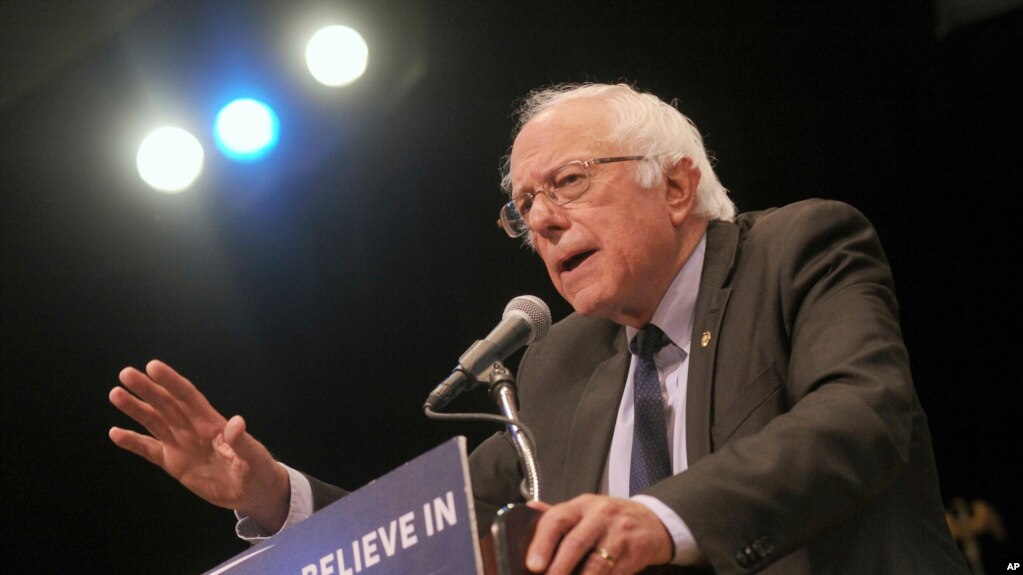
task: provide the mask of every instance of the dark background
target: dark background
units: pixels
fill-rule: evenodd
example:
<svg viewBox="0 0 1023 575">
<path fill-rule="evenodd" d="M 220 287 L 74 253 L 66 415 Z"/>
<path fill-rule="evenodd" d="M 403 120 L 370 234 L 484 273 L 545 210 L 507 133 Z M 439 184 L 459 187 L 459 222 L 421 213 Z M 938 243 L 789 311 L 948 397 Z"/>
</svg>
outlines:
<svg viewBox="0 0 1023 575">
<path fill-rule="evenodd" d="M 355 488 L 458 433 L 477 443 L 497 426 L 435 422 L 422 415 L 421 403 L 469 343 L 491 330 L 508 299 L 528 292 L 549 302 L 556 320 L 570 311 L 550 286 L 539 260 L 493 226 L 500 203 L 498 162 L 509 144 L 514 100 L 540 85 L 565 81 L 627 81 L 677 103 L 703 131 L 723 182 L 742 211 L 813 197 L 837 198 L 855 204 L 874 222 L 891 258 L 918 392 L 930 418 L 944 496 L 986 500 L 1002 515 L 1012 541 L 986 550 L 1020 561 L 1019 324 L 1017 206 L 1021 189 L 1021 14 L 1018 2 L 477 2 L 182 1 L 0 2 L 0 221 L 2 257 L 3 561 L 36 572 L 200 573 L 246 548 L 233 534 L 233 515 L 199 500 L 158 469 L 109 443 L 107 428 L 130 423 L 106 401 L 120 368 L 161 357 L 193 380 L 225 414 L 244 413 L 251 429 L 282 461 L 336 483 Z M 168 122 L 192 130 L 207 148 L 205 170 L 194 188 L 177 195 L 157 194 L 138 180 L 133 155 L 145 132 Z M 283 129 L 278 149 L 258 165 L 229 163 L 213 146 L 208 127 L 219 106 L 240 95 L 258 96 L 276 107 Z M 301 52 L 310 33 L 328 22 L 359 28 L 371 47 L 369 72 L 351 87 L 332 89 L 315 84 L 304 68 Z M 479 390 L 451 407 L 492 411 L 488 398 Z"/>
</svg>

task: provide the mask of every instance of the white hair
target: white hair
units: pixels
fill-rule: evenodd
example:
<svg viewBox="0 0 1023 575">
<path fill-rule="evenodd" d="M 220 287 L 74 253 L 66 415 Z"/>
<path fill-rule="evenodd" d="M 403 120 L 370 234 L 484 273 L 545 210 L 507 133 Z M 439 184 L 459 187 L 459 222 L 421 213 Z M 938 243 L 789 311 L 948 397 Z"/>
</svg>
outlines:
<svg viewBox="0 0 1023 575">
<path fill-rule="evenodd" d="M 536 90 L 525 96 L 516 112 L 517 124 L 513 135 L 517 135 L 532 118 L 561 104 L 573 100 L 592 99 L 606 102 L 610 108 L 610 139 L 621 146 L 624 154 L 643 155 L 658 162 L 637 162 L 636 177 L 639 184 L 647 188 L 652 187 L 667 170 L 687 156 L 700 171 L 701 177 L 697 189 L 697 201 L 693 215 L 711 220 L 733 220 L 737 209 L 713 169 L 699 132 L 691 120 L 676 109 L 673 102 L 669 104 L 649 93 L 642 93 L 625 84 L 561 84 Z M 502 188 L 511 195 L 510 152 L 502 161 Z"/>
</svg>

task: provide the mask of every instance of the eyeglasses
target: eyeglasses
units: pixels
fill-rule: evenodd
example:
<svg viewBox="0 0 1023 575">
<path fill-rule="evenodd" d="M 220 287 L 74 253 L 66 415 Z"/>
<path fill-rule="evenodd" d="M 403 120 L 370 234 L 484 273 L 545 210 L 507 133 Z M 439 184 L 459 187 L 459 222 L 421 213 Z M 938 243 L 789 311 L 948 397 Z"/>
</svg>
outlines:
<svg viewBox="0 0 1023 575">
<path fill-rule="evenodd" d="M 547 179 L 547 185 L 534 191 L 517 194 L 501 208 L 498 224 L 511 238 L 520 237 L 530 230 L 527 220 L 536 195 L 543 194 L 557 206 L 562 206 L 577 199 L 589 189 L 591 179 L 588 170 L 588 166 L 609 163 L 645 160 L 647 156 L 625 156 L 622 157 L 596 158 L 584 161 L 572 161 L 554 170 Z"/>
</svg>

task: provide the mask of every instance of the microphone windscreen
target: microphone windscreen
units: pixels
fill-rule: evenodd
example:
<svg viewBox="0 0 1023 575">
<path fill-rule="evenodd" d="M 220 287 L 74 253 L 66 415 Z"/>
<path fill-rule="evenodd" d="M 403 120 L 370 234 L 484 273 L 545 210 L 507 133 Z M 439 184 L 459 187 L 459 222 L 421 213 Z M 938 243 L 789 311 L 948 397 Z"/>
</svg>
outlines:
<svg viewBox="0 0 1023 575">
<path fill-rule="evenodd" d="M 530 338 L 526 343 L 527 345 L 545 337 L 552 323 L 551 313 L 547 304 L 535 296 L 527 295 L 513 298 L 507 305 L 504 311 L 503 318 L 507 318 L 511 315 L 518 315 L 524 318 L 529 323 L 531 331 Z"/>
</svg>

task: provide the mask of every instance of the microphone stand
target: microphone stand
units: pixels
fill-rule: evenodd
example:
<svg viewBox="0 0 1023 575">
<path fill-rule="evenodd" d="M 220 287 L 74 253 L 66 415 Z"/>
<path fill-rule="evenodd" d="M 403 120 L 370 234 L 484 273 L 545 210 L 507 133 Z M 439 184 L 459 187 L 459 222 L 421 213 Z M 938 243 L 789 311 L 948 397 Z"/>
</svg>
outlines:
<svg viewBox="0 0 1023 575">
<path fill-rule="evenodd" d="M 530 436 L 522 430 L 518 412 L 514 375 L 501 362 L 495 362 L 490 370 L 489 379 L 489 387 L 491 395 L 504 417 L 511 421 L 506 424 L 514 446 L 517 452 L 525 474 L 520 490 L 524 498 L 533 501 L 541 501 L 541 480 L 533 443 Z"/>
<path fill-rule="evenodd" d="M 493 421 L 505 424 L 525 475 L 519 487 L 521 495 L 528 501 L 541 501 L 541 481 L 532 432 L 519 418 L 514 376 L 502 363 L 496 362 L 474 380 L 481 383 L 488 381 L 490 392 L 502 415 L 482 413 L 441 413 L 434 410 L 437 401 L 429 400 L 424 404 L 424 412 L 430 418 L 443 420 Z M 526 547 L 531 539 L 538 518 L 541 512 L 525 505 L 509 503 L 497 512 L 488 536 L 482 538 L 480 543 L 484 561 L 484 574 L 489 575 L 526 575 L 525 566 Z"/>
</svg>

